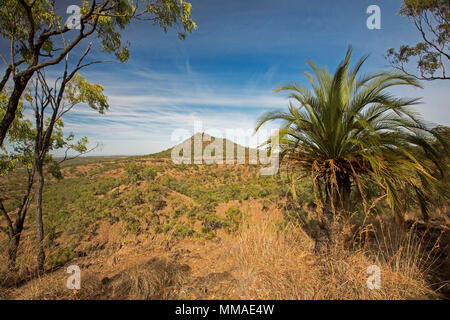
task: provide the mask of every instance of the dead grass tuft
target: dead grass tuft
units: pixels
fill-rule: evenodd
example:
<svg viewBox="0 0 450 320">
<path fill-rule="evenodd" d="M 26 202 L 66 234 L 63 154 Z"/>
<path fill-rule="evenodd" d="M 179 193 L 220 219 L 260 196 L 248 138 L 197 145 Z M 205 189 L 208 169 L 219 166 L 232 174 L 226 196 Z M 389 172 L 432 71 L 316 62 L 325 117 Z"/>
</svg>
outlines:
<svg viewBox="0 0 450 320">
<path fill-rule="evenodd" d="M 313 252 L 313 242 L 302 229 L 291 224 L 282 229 L 277 228 L 272 219 L 259 219 L 247 225 L 242 225 L 230 255 L 235 261 L 236 268 L 233 274 L 239 284 L 236 291 L 238 299 L 381 299 L 397 299 L 438 298 L 437 294 L 431 290 L 426 280 L 426 268 L 430 262 L 419 240 L 408 234 L 402 234 L 397 230 L 394 237 L 390 238 L 379 230 L 374 230 L 376 239 L 375 246 L 364 245 L 360 248 L 353 249 L 335 248 L 319 255 Z M 366 283 L 369 276 L 366 269 L 372 265 L 377 265 L 381 271 L 381 289 L 369 290 Z"/>
<path fill-rule="evenodd" d="M 157 300 L 177 299 L 179 295 L 179 289 L 186 274 L 190 268 L 186 265 L 180 265 L 166 259 L 157 258 L 153 258 L 143 265 L 137 265 L 130 268 L 119 275 L 111 284 L 112 299 L 127 299 L 148 300 L 159 299 Z"/>
</svg>

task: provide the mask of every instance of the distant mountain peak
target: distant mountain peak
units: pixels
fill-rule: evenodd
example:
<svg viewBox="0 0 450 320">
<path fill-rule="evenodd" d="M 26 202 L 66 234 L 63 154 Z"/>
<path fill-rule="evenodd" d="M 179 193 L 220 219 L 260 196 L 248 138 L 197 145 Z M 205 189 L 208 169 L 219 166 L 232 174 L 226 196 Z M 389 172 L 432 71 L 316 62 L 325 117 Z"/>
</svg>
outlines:
<svg viewBox="0 0 450 320">
<path fill-rule="evenodd" d="M 191 160 L 194 162 L 195 159 L 194 154 L 195 141 L 202 141 L 202 157 L 204 157 L 203 153 L 208 146 L 213 143 L 217 143 L 217 141 L 221 141 L 223 149 L 221 150 L 217 150 L 217 154 L 219 156 L 223 156 L 225 161 L 227 157 L 231 146 L 232 153 L 231 158 L 238 159 L 238 154 L 241 155 L 239 159 L 243 158 L 245 162 L 248 162 L 249 156 L 250 153 L 255 154 L 259 154 L 259 150 L 243 146 L 225 138 L 218 138 L 210 135 L 203 132 L 198 132 L 189 138 L 178 144 L 173 147 L 161 152 L 153 154 L 152 156 L 160 158 L 171 158 L 173 150 L 185 150 L 189 148 L 188 144 L 190 143 L 191 156 Z M 216 155 L 214 150 L 212 156 Z M 238 150 L 242 150 L 239 153 Z"/>
</svg>

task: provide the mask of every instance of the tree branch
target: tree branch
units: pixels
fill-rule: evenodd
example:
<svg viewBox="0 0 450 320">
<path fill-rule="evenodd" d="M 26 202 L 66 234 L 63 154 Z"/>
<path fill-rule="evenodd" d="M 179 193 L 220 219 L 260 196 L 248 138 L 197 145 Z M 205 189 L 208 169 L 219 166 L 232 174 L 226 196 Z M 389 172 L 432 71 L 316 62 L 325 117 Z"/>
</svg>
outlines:
<svg viewBox="0 0 450 320">
<path fill-rule="evenodd" d="M 97 142 L 96 146 L 84 152 L 81 152 L 77 155 L 73 157 L 68 157 L 68 150 L 69 152 L 71 148 L 68 148 L 66 149 L 64 158 L 60 161 L 59 160 L 58 165 L 64 162 L 65 161 L 72 160 L 77 158 L 83 155 L 85 155 L 93 151 L 99 147 L 101 145 L 98 143 Z"/>
<path fill-rule="evenodd" d="M 413 19 L 414 23 L 415 24 L 417 29 L 419 30 L 422 35 L 422 37 L 426 43 L 433 47 L 433 48 L 446 57 L 450 60 L 450 55 L 441 50 L 441 49 L 428 39 L 423 29 L 422 23 L 421 20 L 417 21 L 416 19 Z"/>
<path fill-rule="evenodd" d="M 19 0 L 19 2 L 25 10 L 30 27 L 30 30 L 28 36 L 28 42 L 30 47 L 30 51 L 34 52 L 35 50 L 34 38 L 35 36 L 35 23 L 33 17 L 32 10 L 32 6 L 33 6 L 35 2 L 34 2 L 30 5 L 29 5 L 24 1 L 26 0 Z"/>
</svg>

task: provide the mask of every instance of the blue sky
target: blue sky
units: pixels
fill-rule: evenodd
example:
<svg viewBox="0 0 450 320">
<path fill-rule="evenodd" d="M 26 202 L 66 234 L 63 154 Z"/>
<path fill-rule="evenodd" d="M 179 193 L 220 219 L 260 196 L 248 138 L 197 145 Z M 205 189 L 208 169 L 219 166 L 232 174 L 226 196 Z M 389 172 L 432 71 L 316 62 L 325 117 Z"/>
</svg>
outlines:
<svg viewBox="0 0 450 320">
<path fill-rule="evenodd" d="M 401 5 L 401 0 L 342 0 L 338 1 L 324 0 L 311 1 L 303 0 L 191 0 L 193 7 L 193 17 L 200 28 L 184 41 L 179 41 L 174 30 L 167 33 L 144 22 L 136 22 L 123 33 L 123 38 L 131 42 L 131 58 L 126 64 L 108 63 L 86 69 L 82 74 L 91 82 L 101 83 L 109 97 L 110 109 L 105 115 L 99 115 L 84 106 L 79 106 L 65 118 L 67 132 L 73 131 L 77 136 L 88 136 L 91 142 L 101 142 L 102 146 L 95 154 L 112 155 L 147 154 L 165 149 L 175 144 L 170 138 L 175 129 L 184 129 L 194 133 L 194 122 L 202 121 L 204 130 L 212 128 L 220 130 L 238 128 L 248 130 L 254 128 L 256 119 L 268 110 L 286 108 L 288 103 L 284 94 L 273 94 L 273 88 L 285 82 L 295 81 L 304 82 L 301 71 L 307 70 L 306 60 L 311 59 L 320 65 L 327 65 L 332 71 L 344 56 L 349 43 L 354 47 L 354 61 L 364 54 L 371 55 L 363 71 L 368 72 L 388 68 L 384 55 L 387 49 L 405 43 L 414 44 L 420 37 L 414 27 L 405 19 L 396 15 Z M 425 84 L 425 90 L 407 88 L 397 89 L 394 93 L 412 97 L 423 97 L 423 104 L 417 107 L 427 121 L 446 125 L 450 125 L 450 113 L 448 107 L 448 83 L 437 81 Z M 381 8 L 382 30 L 368 30 L 366 26 L 366 8 L 374 3 Z M 104 57 L 97 50 L 92 57 Z M 2 43 L 1 52 L 7 52 L 7 47 Z M 69 4 L 77 4 L 78 0 L 71 0 Z"/>
</svg>

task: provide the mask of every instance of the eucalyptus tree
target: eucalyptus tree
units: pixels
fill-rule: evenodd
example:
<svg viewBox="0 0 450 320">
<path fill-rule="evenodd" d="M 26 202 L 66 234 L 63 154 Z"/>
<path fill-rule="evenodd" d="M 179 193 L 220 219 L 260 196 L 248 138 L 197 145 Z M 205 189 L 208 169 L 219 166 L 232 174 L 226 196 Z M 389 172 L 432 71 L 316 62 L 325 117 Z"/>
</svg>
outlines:
<svg viewBox="0 0 450 320">
<path fill-rule="evenodd" d="M 421 38 L 421 41 L 412 46 L 406 45 L 401 45 L 397 52 L 393 47 L 387 51 L 387 57 L 393 67 L 413 76 L 421 80 L 450 80 L 446 67 L 448 67 L 450 60 L 450 0 L 403 0 L 403 4 L 399 14 L 404 17 L 409 19 L 417 30 Z M 414 61 L 416 64 L 418 73 L 407 66 Z"/>
<path fill-rule="evenodd" d="M 34 127 L 32 122 L 23 117 L 23 110 L 20 106 L 14 122 L 20 124 L 18 128 L 14 128 L 14 124 L 8 132 L 4 149 L 2 154 L 1 161 L 0 175 L 8 179 L 22 177 L 24 172 L 26 181 L 23 188 L 15 186 L 14 192 L 8 192 L 6 183 L 0 189 L 1 193 L 0 200 L 0 209 L 3 219 L 6 223 L 6 227 L 0 226 L 0 230 L 6 233 L 9 239 L 8 250 L 8 266 L 10 270 L 15 270 L 16 259 L 21 237 L 28 211 L 36 195 L 39 195 L 39 188 L 36 188 L 36 172 L 39 165 L 43 168 L 45 167 L 51 175 L 58 179 L 62 179 L 62 174 L 60 170 L 60 164 L 64 159 L 55 159 L 52 155 L 47 153 L 43 158 L 40 165 L 36 163 L 36 143 L 38 130 Z M 66 154 L 75 152 L 77 156 L 88 152 L 87 145 L 87 138 L 83 137 L 76 142 L 73 134 L 65 135 L 63 131 L 64 125 L 61 119 L 54 124 L 53 132 L 48 145 L 48 151 L 56 151 L 61 150 Z M 42 186 L 40 190 L 42 191 L 44 180 L 38 180 L 38 186 Z M 50 121 L 46 121 L 47 126 Z"/>
<path fill-rule="evenodd" d="M 161 27 L 165 32 L 172 27 L 178 28 L 179 37 L 183 39 L 196 28 L 196 24 L 191 18 L 191 5 L 188 1 L 180 0 L 102 0 L 80 1 L 79 14 L 75 28 L 68 19 L 58 14 L 62 9 L 65 14 L 66 8 L 57 7 L 62 2 L 54 0 L 2 0 L 0 6 L 0 34 L 9 41 L 8 52 L 1 52 L 1 58 L 7 67 L 0 82 L 0 92 L 11 79 L 12 87 L 7 105 L 0 124 L 0 145 L 2 145 L 9 129 L 15 117 L 19 102 L 30 80 L 37 71 L 60 63 L 71 52 L 82 44 L 84 39 L 96 37 L 100 43 L 101 50 L 107 53 L 112 54 L 121 62 L 127 61 L 129 56 L 128 42 L 122 40 L 120 32 L 133 21 L 138 20 L 148 21 L 154 26 Z M 60 37 L 67 39 L 67 44 L 62 47 Z"/>
<path fill-rule="evenodd" d="M 13 222 L 0 199 L 0 206 L 9 228 L 10 246 L 9 252 L 10 268 L 13 269 L 27 211 L 30 205 L 33 193 L 33 184 L 37 184 L 34 193 L 35 197 L 37 238 L 37 258 L 38 270 L 43 270 L 45 261 L 43 213 L 42 209 L 43 191 L 45 182 L 44 167 L 47 166 L 50 173 L 57 178 L 61 178 L 60 163 L 68 159 L 70 151 L 77 153 L 76 157 L 90 151 L 87 147 L 88 142 L 86 136 L 75 142 L 73 134 L 64 135 L 64 127 L 63 116 L 74 109 L 77 104 L 86 104 L 91 108 L 102 114 L 109 108 L 107 98 L 103 93 L 103 87 L 99 84 L 92 84 L 84 79 L 79 73 L 81 69 L 97 62 L 82 63 L 89 52 L 90 46 L 77 62 L 73 70 L 69 71 L 69 60 L 66 56 L 63 76 L 50 85 L 42 71 L 37 71 L 35 79 L 31 81 L 19 110 L 22 111 L 24 102 L 31 108 L 35 123 L 25 119 L 21 125 L 16 123 L 22 121 L 23 114 L 19 113 L 19 118 L 14 120 L 12 128 L 8 133 L 8 139 L 14 150 L 13 155 L 3 161 L 5 174 L 18 163 L 27 168 L 28 176 L 28 187 L 14 224 L 18 227 L 11 229 Z M 64 158 L 57 161 L 49 152 L 64 149 Z M 2 110 L 7 109 L 3 106 Z"/>
<path fill-rule="evenodd" d="M 64 115 L 73 110 L 76 105 L 81 104 L 86 104 L 92 109 L 102 114 L 109 108 L 107 98 L 103 93 L 103 87 L 99 84 L 92 84 L 84 79 L 78 72 L 82 69 L 92 64 L 102 62 L 99 61 L 83 64 L 83 61 L 88 54 L 90 49 L 90 45 L 78 61 L 73 70 L 69 71 L 69 60 L 67 56 L 65 62 L 65 69 L 62 77 L 56 80 L 53 86 L 49 84 L 44 74 L 39 70 L 32 89 L 33 94 L 27 96 L 28 101 L 34 112 L 35 124 L 34 149 L 34 166 L 37 176 L 36 201 L 37 251 L 37 256 L 38 270 L 44 270 L 45 254 L 43 242 L 44 238 L 44 228 L 43 223 L 42 200 L 44 184 L 44 164 L 49 152 L 56 147 L 58 149 L 65 146 L 70 146 L 66 150 L 65 156 L 62 161 L 66 160 L 67 156 L 67 150 L 72 150 L 77 151 L 81 154 L 88 151 L 86 146 L 87 140 L 85 137 L 76 144 L 70 144 L 65 140 L 61 129 L 63 125 L 62 119 Z M 73 139 L 73 135 L 69 135 L 69 140 Z"/>
<path fill-rule="evenodd" d="M 379 186 L 398 220 L 403 222 L 403 215 L 407 204 L 402 194 L 413 190 L 425 216 L 427 212 L 427 197 L 439 179 L 446 175 L 446 166 L 443 155 L 448 152 L 448 148 L 443 148 L 439 153 L 433 142 L 444 143 L 437 131 L 431 130 L 411 107 L 419 103 L 419 99 L 410 99 L 397 97 L 386 91 L 392 87 L 403 86 L 421 87 L 417 79 L 411 76 L 396 72 L 379 72 L 362 76 L 358 76 L 367 56 L 360 59 L 352 69 L 350 63 L 352 50 L 350 46 L 345 58 L 332 75 L 326 68 L 319 68 L 312 62 L 308 62 L 314 74 L 304 72 L 311 88 L 295 83 L 286 84 L 274 90 L 278 92 L 288 90 L 290 99 L 288 112 L 278 111 L 268 112 L 257 121 L 256 130 L 268 121 L 281 120 L 279 145 L 269 145 L 272 149 L 279 148 L 282 161 L 297 168 L 312 179 L 321 219 L 330 238 L 334 241 L 339 223 L 349 204 L 349 197 L 352 192 L 360 193 L 366 211 L 368 206 L 364 194 L 363 178 L 368 179 Z"/>
</svg>

